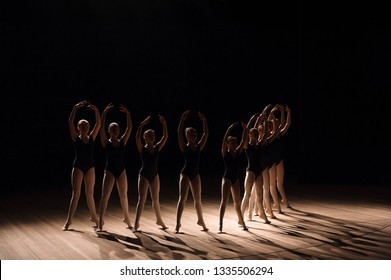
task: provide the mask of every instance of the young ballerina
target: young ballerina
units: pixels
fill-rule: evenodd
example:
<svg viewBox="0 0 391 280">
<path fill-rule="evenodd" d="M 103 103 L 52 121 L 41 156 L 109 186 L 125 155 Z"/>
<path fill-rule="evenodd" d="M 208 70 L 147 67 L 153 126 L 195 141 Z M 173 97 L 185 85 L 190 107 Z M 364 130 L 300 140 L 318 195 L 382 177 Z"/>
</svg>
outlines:
<svg viewBox="0 0 391 280">
<path fill-rule="evenodd" d="M 95 178 L 94 155 L 94 142 L 98 134 L 101 123 L 99 111 L 96 106 L 86 101 L 82 101 L 73 106 L 69 119 L 69 129 L 71 138 L 74 144 L 75 154 L 71 176 L 72 195 L 70 202 L 68 215 L 62 230 L 67 230 L 72 223 L 72 219 L 76 210 L 80 196 L 82 183 L 84 179 L 86 197 L 90 215 L 90 221 L 91 221 L 98 225 L 98 220 L 95 206 L 94 195 Z M 94 111 L 95 115 L 95 124 L 91 131 L 89 122 L 84 119 L 79 120 L 76 129 L 75 124 L 75 116 L 78 109 L 84 107 L 86 107 Z"/>
<path fill-rule="evenodd" d="M 194 201 L 194 205 L 198 218 L 197 224 L 202 227 L 204 231 L 208 231 L 203 218 L 201 199 L 201 181 L 199 173 L 200 155 L 207 141 L 209 133 L 206 117 L 199 111 L 198 115 L 203 124 L 203 133 L 199 141 L 197 142 L 198 135 L 196 129 L 192 127 L 187 127 L 184 130 L 184 123 L 189 114 L 190 110 L 183 112 L 178 127 L 178 139 L 179 147 L 184 157 L 184 165 L 180 173 L 179 188 L 179 196 L 176 213 L 176 222 L 175 233 L 179 233 L 183 211 L 187 200 L 189 189 L 190 187 Z M 185 134 L 187 142 L 185 142 L 183 133 Z"/>
<path fill-rule="evenodd" d="M 145 144 L 144 146 L 141 139 L 142 137 L 142 133 L 144 126 L 151 122 L 151 116 L 149 116 L 141 122 L 136 133 L 136 145 L 141 157 L 142 165 L 139 172 L 138 183 L 138 201 L 136 209 L 136 215 L 134 227 L 134 231 L 138 231 L 140 218 L 145 204 L 148 192 L 148 186 L 150 191 L 152 202 L 152 206 L 154 210 L 156 218 L 156 224 L 160 226 L 162 230 L 168 228 L 164 223 L 161 217 L 159 197 L 160 187 L 160 180 L 158 172 L 158 166 L 159 154 L 161 150 L 166 143 L 168 136 L 168 131 L 166 121 L 162 115 L 158 115 L 159 120 L 163 127 L 163 134 L 160 140 L 155 145 L 156 136 L 155 131 L 151 129 L 145 130 L 143 134 Z"/>
<path fill-rule="evenodd" d="M 259 141 L 259 132 L 257 128 L 253 127 L 249 131 L 249 140 L 245 143 L 244 147 L 247 160 L 247 164 L 245 180 L 245 191 L 244 196 L 241 203 L 241 207 L 242 213 L 245 213 L 249 205 L 250 198 L 253 187 L 256 193 L 255 202 L 258 206 L 260 216 L 268 225 L 270 222 L 265 213 L 263 206 L 263 182 L 261 160 L 261 144 Z M 254 118 L 258 115 L 256 114 L 251 117 L 249 124 Z"/>
<path fill-rule="evenodd" d="M 273 163 L 270 150 L 271 146 L 270 145 L 275 138 L 275 129 L 271 130 L 267 122 L 268 109 L 270 109 L 271 105 L 268 105 L 265 109 L 263 114 L 261 116 L 257 121 L 256 126 L 259 130 L 260 140 L 262 151 L 261 160 L 263 183 L 263 205 L 265 212 L 270 218 L 275 219 L 276 217 L 273 212 L 271 201 L 271 199 L 269 169 Z M 274 125 L 275 128 L 275 122 Z"/>
<path fill-rule="evenodd" d="M 263 185 L 263 206 L 266 212 L 272 219 L 276 218 L 272 210 L 270 198 L 270 190 L 269 175 L 268 170 L 270 161 L 268 141 L 269 133 L 266 128 L 265 123 L 266 119 L 268 115 L 268 111 L 271 107 L 271 103 L 264 108 L 264 109 L 257 119 L 255 123 L 254 127 L 258 129 L 259 135 L 259 145 L 261 148 L 261 165 Z M 248 219 L 252 221 L 252 215 L 259 216 L 259 210 L 258 205 L 259 204 L 255 203 L 256 199 L 256 192 L 254 186 L 251 192 L 248 214 Z"/>
<path fill-rule="evenodd" d="M 240 156 L 243 150 L 244 144 L 247 140 L 248 134 L 248 128 L 245 123 L 242 122 L 241 126 L 243 131 L 240 144 L 238 145 L 236 137 L 230 136 L 231 131 L 239 124 L 237 122 L 230 125 L 225 133 L 222 144 L 221 151 L 225 167 L 222 180 L 221 191 L 221 201 L 219 211 L 219 229 L 218 233 L 223 233 L 223 220 L 224 216 L 230 193 L 231 191 L 234 206 L 238 219 L 238 223 L 244 230 L 248 230 L 243 218 L 243 214 L 240 207 L 240 184 L 239 180 L 240 162 Z"/>
<path fill-rule="evenodd" d="M 284 137 L 288 130 L 291 124 L 291 112 L 289 107 L 287 105 L 284 109 L 284 106 L 277 104 L 273 109 L 270 115 L 270 119 L 276 123 L 276 129 L 278 132 L 274 140 L 271 145 L 271 155 L 273 163 L 269 169 L 270 180 L 270 184 L 271 192 L 274 203 L 274 205 L 279 213 L 283 213 L 280 203 L 279 198 L 279 194 L 281 197 L 281 202 L 288 208 L 292 208 L 289 202 L 285 191 L 284 182 L 284 160 L 283 147 Z M 278 109 L 280 112 L 280 121 L 276 118 L 274 114 Z M 287 115 L 285 120 L 285 110 Z"/>
<path fill-rule="evenodd" d="M 126 107 L 122 105 L 120 107 L 120 111 L 126 115 L 127 122 L 127 126 L 123 135 L 119 138 L 120 130 L 118 123 L 112 122 L 108 127 L 109 139 L 107 138 L 105 128 L 106 114 L 114 107 L 111 103 L 107 105 L 102 114 L 102 122 L 100 130 L 100 135 L 102 146 L 104 147 L 106 155 L 106 162 L 102 188 L 102 193 L 100 203 L 99 223 L 98 227 L 99 231 L 103 229 L 104 222 L 104 218 L 108 203 L 114 184 L 116 183 L 120 200 L 121 206 L 123 210 L 123 221 L 128 227 L 130 229 L 132 228 L 130 218 L 128 200 L 128 185 L 124 157 L 125 147 L 129 139 L 132 128 L 131 114 Z"/>
</svg>

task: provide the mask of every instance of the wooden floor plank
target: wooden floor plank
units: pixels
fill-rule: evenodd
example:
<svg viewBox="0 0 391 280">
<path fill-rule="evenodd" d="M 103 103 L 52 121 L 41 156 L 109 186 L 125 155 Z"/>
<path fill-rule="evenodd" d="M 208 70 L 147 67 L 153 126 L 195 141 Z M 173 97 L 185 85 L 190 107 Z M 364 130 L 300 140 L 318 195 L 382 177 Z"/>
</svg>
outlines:
<svg viewBox="0 0 391 280">
<path fill-rule="evenodd" d="M 254 216 L 252 221 L 245 220 L 250 230 L 245 232 L 238 226 L 236 214 L 233 208 L 232 199 L 228 204 L 224 218 L 224 233 L 218 234 L 220 198 L 216 195 L 203 196 L 204 219 L 210 231 L 205 232 L 196 224 L 197 218 L 191 194 L 183 213 L 181 234 L 174 234 L 177 198 L 175 192 L 161 197 L 161 209 L 163 220 L 169 228 L 165 231 L 159 228 L 149 199 L 140 220 L 140 232 L 132 232 L 122 221 L 122 213 L 118 198 L 112 197 L 107 210 L 105 231 L 98 234 L 89 219 L 89 213 L 86 207 L 85 200 L 81 199 L 70 231 L 61 231 L 65 221 L 68 204 L 68 190 L 58 189 L 44 191 L 24 197 L 1 199 L 0 218 L 0 260 L 32 260 L 36 259 L 53 260 L 118 260 L 122 259 L 137 260 L 172 260 L 279 259 L 391 259 L 391 203 L 377 196 L 369 197 L 365 195 L 347 198 L 345 194 L 331 193 L 321 191 L 316 194 L 312 185 L 313 192 L 309 193 L 299 188 L 290 196 L 293 209 L 283 208 L 284 214 L 276 213 L 277 219 L 271 219 L 271 224 L 265 224 L 259 217 Z M 132 224 L 134 220 L 136 202 L 134 197 L 129 199 Z"/>
</svg>

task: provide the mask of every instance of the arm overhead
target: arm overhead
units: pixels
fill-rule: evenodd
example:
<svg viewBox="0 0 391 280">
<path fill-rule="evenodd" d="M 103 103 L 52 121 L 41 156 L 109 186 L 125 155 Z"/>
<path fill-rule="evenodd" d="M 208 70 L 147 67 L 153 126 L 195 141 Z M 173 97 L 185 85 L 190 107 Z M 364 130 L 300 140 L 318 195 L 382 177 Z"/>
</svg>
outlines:
<svg viewBox="0 0 391 280">
<path fill-rule="evenodd" d="M 190 111 L 191 110 L 186 110 L 188 111 L 183 112 L 181 116 L 180 122 L 179 123 L 177 132 L 178 136 L 178 141 L 179 147 L 181 151 L 184 151 L 186 144 L 184 138 L 184 122 L 187 118 Z"/>
<path fill-rule="evenodd" d="M 151 116 L 148 116 L 141 122 L 136 132 L 136 134 L 135 139 L 138 151 L 141 152 L 143 148 L 142 137 L 143 127 L 150 122 Z"/>
<path fill-rule="evenodd" d="M 201 120 L 203 124 L 203 133 L 199 142 L 200 149 L 201 151 L 204 147 L 207 141 L 209 135 L 209 131 L 208 124 L 206 118 L 203 113 L 199 112 L 198 115 Z"/>
<path fill-rule="evenodd" d="M 167 124 L 165 118 L 161 115 L 160 114 L 158 115 L 160 123 L 162 124 L 163 130 L 163 134 L 160 140 L 158 141 L 157 146 L 160 151 L 166 143 L 168 138 L 168 131 Z"/>
</svg>

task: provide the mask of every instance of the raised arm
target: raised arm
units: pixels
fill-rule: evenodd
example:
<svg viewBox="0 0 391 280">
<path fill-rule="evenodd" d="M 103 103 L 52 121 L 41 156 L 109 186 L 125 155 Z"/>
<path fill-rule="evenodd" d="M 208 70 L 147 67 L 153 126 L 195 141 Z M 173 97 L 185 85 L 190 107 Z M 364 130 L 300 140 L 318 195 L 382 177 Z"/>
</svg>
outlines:
<svg viewBox="0 0 391 280">
<path fill-rule="evenodd" d="M 74 106 L 70 114 L 69 119 L 69 127 L 71 139 L 75 142 L 77 138 L 77 131 L 74 121 L 75 123 L 75 117 L 77 109 L 82 107 L 86 105 L 87 103 L 87 101 L 85 100 L 81 102 L 80 102 L 75 105 Z"/>
<path fill-rule="evenodd" d="M 287 114 L 286 122 L 284 126 L 281 130 L 282 135 L 285 135 L 289 128 L 290 128 L 291 122 L 291 111 L 289 107 L 287 106 L 286 105 L 285 110 Z M 283 110 L 282 113 L 283 114 L 284 114 Z"/>
<path fill-rule="evenodd" d="M 228 138 L 232 129 L 238 125 L 238 123 L 236 122 L 232 124 L 227 128 L 227 129 L 224 135 L 221 148 L 221 151 L 223 158 L 226 154 L 228 149 L 227 148 L 227 144 Z"/>
<path fill-rule="evenodd" d="M 89 104 L 87 107 L 93 110 L 95 114 L 95 124 L 93 128 L 90 133 L 90 136 L 93 138 L 94 142 L 99 132 L 101 124 L 101 120 L 100 115 L 98 108 L 94 105 L 90 103 Z"/>
<path fill-rule="evenodd" d="M 107 139 L 105 124 L 106 120 L 106 116 L 109 110 L 111 110 L 113 107 L 112 103 L 109 103 L 105 108 L 102 114 L 101 123 L 100 130 L 99 128 L 100 133 L 100 137 L 101 141 L 103 147 L 106 147 Z"/>
<path fill-rule="evenodd" d="M 188 111 L 183 112 L 181 116 L 180 122 L 179 123 L 177 132 L 178 136 L 178 141 L 179 147 L 181 151 L 184 151 L 186 145 L 183 135 L 184 137 L 184 122 L 188 116 L 190 110 L 186 110 Z"/>
<path fill-rule="evenodd" d="M 242 134 L 241 141 L 238 146 L 237 149 L 238 153 L 241 153 L 244 147 L 245 143 L 248 143 L 249 131 L 246 124 L 242 121 L 241 123 L 242 129 Z"/>
<path fill-rule="evenodd" d="M 260 114 L 258 113 L 254 113 L 256 114 L 253 114 L 247 123 L 247 127 L 249 130 L 252 126 L 252 122 L 253 124 L 254 120 L 256 120 L 258 115 Z"/>
<path fill-rule="evenodd" d="M 278 128 L 280 131 L 281 133 L 281 131 L 284 127 L 286 123 L 285 116 L 285 110 L 283 106 L 279 104 L 277 105 L 275 106 L 277 106 L 279 111 L 280 111 L 280 120 Z"/>
<path fill-rule="evenodd" d="M 248 134 L 253 122 L 257 117 L 259 113 L 254 113 L 256 114 L 253 114 L 247 123 L 246 128 L 247 135 L 246 136 L 246 141 L 243 142 L 243 148 L 246 149 L 248 148 L 249 141 L 248 140 L 249 137 Z"/>
<path fill-rule="evenodd" d="M 120 106 L 120 110 L 121 112 L 126 114 L 127 126 L 124 133 L 121 138 L 124 144 L 125 145 L 126 145 L 131 133 L 132 129 L 132 123 L 131 116 L 129 111 L 126 107 L 121 104 Z"/>
<path fill-rule="evenodd" d="M 203 133 L 198 144 L 200 146 L 200 150 L 202 150 L 204 147 L 207 141 L 209 134 L 209 130 L 207 121 L 205 115 L 200 112 L 199 111 L 198 115 L 201 120 L 202 120 L 203 126 Z"/>
<path fill-rule="evenodd" d="M 163 134 L 161 138 L 156 145 L 160 151 L 166 143 L 168 138 L 168 130 L 166 121 L 164 117 L 160 114 L 158 115 L 160 123 L 162 124 L 163 130 Z"/>
<path fill-rule="evenodd" d="M 269 115 L 268 119 L 272 122 L 272 127 L 273 127 L 271 132 L 267 138 L 267 141 L 270 143 L 279 135 L 280 131 L 279 131 L 276 118 L 274 114 L 274 111 L 272 110 Z M 265 124 L 266 126 L 266 123 Z"/>
<path fill-rule="evenodd" d="M 148 116 L 141 122 L 136 132 L 136 135 L 135 139 L 138 151 L 141 153 L 143 148 L 142 137 L 142 135 L 143 127 L 150 122 L 151 116 Z"/>
<path fill-rule="evenodd" d="M 268 104 L 259 115 L 254 125 L 255 128 L 258 128 L 267 116 L 268 114 L 268 112 L 272 106 L 271 104 Z"/>
</svg>

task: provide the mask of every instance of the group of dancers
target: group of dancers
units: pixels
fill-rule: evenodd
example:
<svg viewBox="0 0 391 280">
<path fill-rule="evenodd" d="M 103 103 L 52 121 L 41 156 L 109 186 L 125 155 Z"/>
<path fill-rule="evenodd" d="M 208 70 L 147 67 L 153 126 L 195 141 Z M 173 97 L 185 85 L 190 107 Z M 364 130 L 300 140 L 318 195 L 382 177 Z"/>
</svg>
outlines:
<svg viewBox="0 0 391 280">
<path fill-rule="evenodd" d="M 164 230 L 168 229 L 161 216 L 159 199 L 160 183 L 158 168 L 159 154 L 169 138 L 166 120 L 162 115 L 158 115 L 163 131 L 162 136 L 157 142 L 155 130 L 143 128 L 152 121 L 150 115 L 140 123 L 136 133 L 136 144 L 142 162 L 138 177 L 138 199 L 133 227 L 130 218 L 128 198 L 128 188 L 124 152 L 132 130 L 132 121 L 130 111 L 124 106 L 120 104 L 119 111 L 125 114 L 127 126 L 121 136 L 118 122 L 111 122 L 106 128 L 106 115 L 115 107 L 111 102 L 106 106 L 101 116 L 97 107 L 85 100 L 74 105 L 69 118 L 70 135 L 74 144 L 75 154 L 71 176 L 72 193 L 67 218 L 62 230 L 68 230 L 76 210 L 84 180 L 87 204 L 90 214 L 90 220 L 96 225 L 98 232 L 103 230 L 105 214 L 113 187 L 117 187 L 123 214 L 123 221 L 130 230 L 138 231 L 140 227 L 140 220 L 149 189 L 156 218 L 156 224 Z M 222 141 L 221 152 L 224 164 L 224 172 L 222 176 L 221 197 L 219 212 L 219 233 L 223 233 L 223 220 L 230 193 L 232 194 L 233 202 L 239 225 L 244 230 L 248 230 L 244 218 L 244 213 L 248 212 L 248 220 L 252 220 L 253 215 L 257 215 L 267 223 L 275 217 L 273 209 L 282 214 L 281 203 L 287 208 L 291 207 L 284 189 L 284 137 L 291 125 L 291 112 L 289 107 L 278 104 L 273 107 L 270 103 L 261 113 L 254 114 L 247 123 L 241 122 L 242 134 L 239 144 L 238 138 L 230 134 L 240 123 L 233 123 L 227 128 Z M 177 132 L 179 148 L 184 158 L 184 164 L 180 172 L 179 185 L 179 195 L 177 204 L 175 234 L 180 232 L 182 216 L 190 188 L 194 201 L 194 205 L 197 215 L 197 224 L 205 231 L 209 230 L 203 218 L 201 195 L 201 180 L 199 172 L 201 153 L 208 139 L 209 133 L 207 119 L 203 113 L 198 112 L 198 116 L 202 123 L 202 133 L 200 138 L 196 129 L 191 126 L 184 126 L 191 110 L 187 110 L 181 114 Z M 95 175 L 94 158 L 94 143 L 99 133 L 106 156 L 102 188 L 99 206 L 99 217 L 96 208 L 94 198 Z M 75 124 L 77 110 L 84 107 L 94 110 L 95 123 L 92 129 L 87 119 L 81 119 Z M 240 156 L 244 150 L 247 160 L 246 173 L 244 183 L 244 194 L 242 200 L 240 192 Z"/>
</svg>

